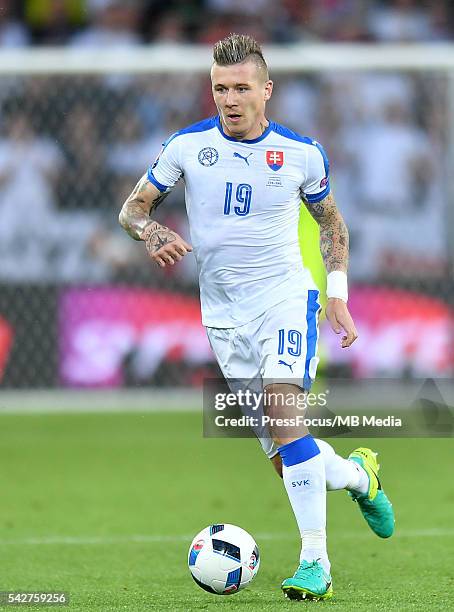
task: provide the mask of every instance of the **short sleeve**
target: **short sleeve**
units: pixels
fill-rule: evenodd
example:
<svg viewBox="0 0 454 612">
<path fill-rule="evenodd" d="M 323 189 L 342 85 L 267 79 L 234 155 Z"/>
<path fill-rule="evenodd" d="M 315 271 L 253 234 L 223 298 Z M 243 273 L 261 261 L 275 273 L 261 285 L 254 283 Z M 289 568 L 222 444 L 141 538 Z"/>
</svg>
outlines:
<svg viewBox="0 0 454 612">
<path fill-rule="evenodd" d="M 329 162 L 326 154 L 322 146 L 316 141 L 312 141 L 312 145 L 308 145 L 306 178 L 301 188 L 302 196 L 310 203 L 315 203 L 320 201 L 326 197 L 330 192 L 329 173 Z"/>
<path fill-rule="evenodd" d="M 163 145 L 163 148 L 154 162 L 149 168 L 147 174 L 148 180 L 152 183 L 162 192 L 169 192 L 174 186 L 182 175 L 182 171 L 180 162 L 179 145 L 180 139 L 176 138 L 177 133 L 168 139 Z"/>
</svg>

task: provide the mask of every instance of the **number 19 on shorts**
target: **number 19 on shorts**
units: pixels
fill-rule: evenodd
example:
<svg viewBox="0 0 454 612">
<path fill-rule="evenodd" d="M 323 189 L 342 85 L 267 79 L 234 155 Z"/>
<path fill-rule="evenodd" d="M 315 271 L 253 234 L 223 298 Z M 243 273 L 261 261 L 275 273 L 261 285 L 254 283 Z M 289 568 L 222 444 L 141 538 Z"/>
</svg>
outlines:
<svg viewBox="0 0 454 612">
<path fill-rule="evenodd" d="M 286 348 L 289 355 L 296 357 L 301 356 L 302 346 L 302 335 L 300 331 L 292 329 L 288 330 L 280 329 L 278 339 L 278 355 L 284 354 Z"/>
<path fill-rule="evenodd" d="M 242 183 L 238 184 L 235 189 L 233 183 L 227 181 L 226 185 L 224 207 L 224 215 L 228 215 L 231 213 L 232 203 L 232 196 L 235 191 L 235 201 L 237 205 L 233 205 L 233 213 L 239 216 L 245 216 L 249 213 L 250 209 L 252 194 L 252 187 L 250 184 Z"/>
</svg>

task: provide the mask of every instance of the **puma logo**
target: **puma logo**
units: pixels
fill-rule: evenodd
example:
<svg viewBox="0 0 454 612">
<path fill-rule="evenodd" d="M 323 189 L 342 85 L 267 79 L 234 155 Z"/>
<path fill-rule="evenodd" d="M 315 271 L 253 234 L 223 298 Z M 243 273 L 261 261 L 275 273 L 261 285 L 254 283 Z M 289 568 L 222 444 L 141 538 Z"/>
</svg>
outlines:
<svg viewBox="0 0 454 612">
<path fill-rule="evenodd" d="M 249 167 L 249 163 L 248 158 L 253 154 L 252 152 L 246 156 L 241 155 L 240 153 L 235 152 L 234 151 L 233 156 L 236 157 L 243 159 Z"/>
<path fill-rule="evenodd" d="M 290 370 L 292 373 L 293 375 L 293 365 L 297 362 L 295 361 L 291 364 L 289 364 L 282 360 L 279 360 L 278 363 L 278 365 L 284 365 L 290 368 Z"/>
</svg>

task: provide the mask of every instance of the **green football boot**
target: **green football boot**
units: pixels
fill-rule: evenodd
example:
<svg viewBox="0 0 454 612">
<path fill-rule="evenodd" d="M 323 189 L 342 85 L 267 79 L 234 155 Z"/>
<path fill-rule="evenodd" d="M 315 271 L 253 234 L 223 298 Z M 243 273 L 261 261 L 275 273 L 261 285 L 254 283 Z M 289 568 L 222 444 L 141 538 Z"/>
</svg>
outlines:
<svg viewBox="0 0 454 612">
<path fill-rule="evenodd" d="M 330 599 L 333 595 L 332 583 L 331 576 L 326 572 L 318 561 L 307 562 L 303 560 L 300 564 L 293 577 L 284 580 L 281 587 L 284 593 L 285 597 L 295 600 L 314 600 L 314 601 Z"/>
<path fill-rule="evenodd" d="M 364 517 L 368 524 L 375 534 L 382 538 L 388 538 L 393 534 L 395 521 L 392 504 L 382 489 L 380 481 L 378 477 L 378 472 L 380 467 L 377 461 L 377 454 L 370 449 L 366 448 L 357 448 L 349 455 L 348 459 L 357 463 L 365 470 L 369 478 L 369 488 L 367 493 L 363 494 L 351 491 L 349 494 L 355 502 L 357 502 Z"/>
</svg>

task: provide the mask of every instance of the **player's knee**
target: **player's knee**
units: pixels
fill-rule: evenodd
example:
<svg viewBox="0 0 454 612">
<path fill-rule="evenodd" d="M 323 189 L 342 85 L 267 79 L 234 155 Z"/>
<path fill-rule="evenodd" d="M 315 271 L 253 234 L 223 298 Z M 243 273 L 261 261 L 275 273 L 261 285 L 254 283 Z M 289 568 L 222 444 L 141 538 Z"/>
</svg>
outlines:
<svg viewBox="0 0 454 612">
<path fill-rule="evenodd" d="M 301 388 L 294 384 L 280 383 L 272 383 L 264 386 L 265 398 L 265 412 L 269 415 L 278 416 L 282 416 L 286 413 L 293 413 L 296 411 L 297 399 L 300 394 L 304 393 Z"/>
<path fill-rule="evenodd" d="M 315 438 L 315 441 L 319 449 L 321 454 L 325 461 L 328 460 L 335 455 L 335 451 L 334 449 L 330 444 L 323 440 Z"/>
<path fill-rule="evenodd" d="M 290 383 L 276 383 L 265 386 L 265 410 L 267 419 L 267 425 L 272 439 L 277 446 L 281 446 L 288 443 L 305 436 L 309 433 L 304 417 L 304 413 L 299 407 L 299 402 L 300 396 L 305 393 L 298 385 Z"/>
</svg>

